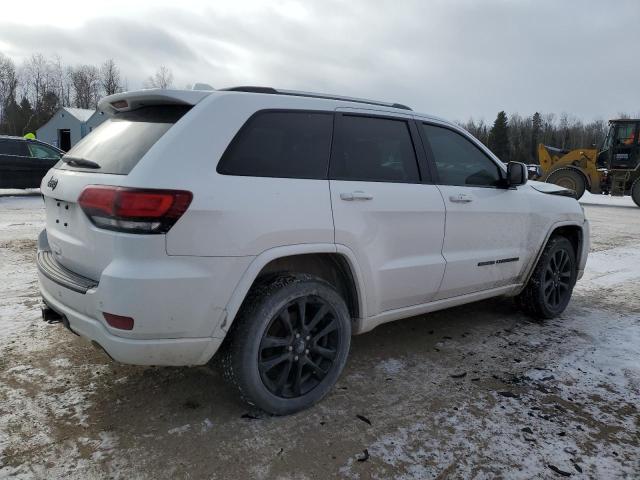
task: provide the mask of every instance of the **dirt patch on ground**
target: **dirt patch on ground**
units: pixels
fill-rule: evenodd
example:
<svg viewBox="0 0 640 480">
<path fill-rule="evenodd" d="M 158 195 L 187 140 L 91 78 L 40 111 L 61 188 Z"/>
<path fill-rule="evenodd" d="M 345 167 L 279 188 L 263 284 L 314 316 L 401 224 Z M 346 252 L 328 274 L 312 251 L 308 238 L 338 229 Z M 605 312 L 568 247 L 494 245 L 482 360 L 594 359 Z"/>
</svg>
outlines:
<svg viewBox="0 0 640 480">
<path fill-rule="evenodd" d="M 0 248 L 25 274 L 7 283 L 14 299 L 15 319 L 23 325 L 0 343 L 0 475 L 26 478 L 471 478 L 475 477 L 550 478 L 566 474 L 596 478 L 633 477 L 640 469 L 638 457 L 640 441 L 640 316 L 633 299 L 639 288 L 634 278 L 616 273 L 619 283 L 601 284 L 615 281 L 595 271 L 581 283 L 567 312 L 555 321 L 536 323 L 516 311 L 509 299 L 497 299 L 385 325 L 355 338 L 347 367 L 333 392 L 323 402 L 306 412 L 283 418 L 270 417 L 242 406 L 214 368 L 146 368 L 113 364 L 105 355 L 60 326 L 41 323 L 35 306 L 24 306 L 25 299 L 38 300 L 29 248 L 25 242 Z M 599 224 L 593 223 L 596 245 L 601 245 Z"/>
</svg>

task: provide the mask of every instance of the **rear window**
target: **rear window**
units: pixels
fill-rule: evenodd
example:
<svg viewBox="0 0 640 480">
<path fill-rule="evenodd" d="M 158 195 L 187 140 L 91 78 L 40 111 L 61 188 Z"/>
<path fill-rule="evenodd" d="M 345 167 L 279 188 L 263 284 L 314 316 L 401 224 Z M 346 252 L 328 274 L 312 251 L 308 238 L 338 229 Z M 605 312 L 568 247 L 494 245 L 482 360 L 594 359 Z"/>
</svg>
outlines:
<svg viewBox="0 0 640 480">
<path fill-rule="evenodd" d="M 220 174 L 246 176 L 315 179 L 327 179 L 333 122 L 332 113 L 268 111 L 256 114 L 249 120 L 234 139 L 220 161 L 217 170 Z"/>
<path fill-rule="evenodd" d="M 56 167 L 61 169 L 87 171 L 98 173 L 120 174 L 125 175 L 129 173 L 152 146 L 192 107 L 189 106 L 165 105 L 144 107 L 134 111 L 118 113 L 108 119 L 68 151 Z M 81 166 L 68 164 L 63 161 L 67 157 L 85 160 L 98 164 L 100 168 L 85 168 Z"/>
</svg>

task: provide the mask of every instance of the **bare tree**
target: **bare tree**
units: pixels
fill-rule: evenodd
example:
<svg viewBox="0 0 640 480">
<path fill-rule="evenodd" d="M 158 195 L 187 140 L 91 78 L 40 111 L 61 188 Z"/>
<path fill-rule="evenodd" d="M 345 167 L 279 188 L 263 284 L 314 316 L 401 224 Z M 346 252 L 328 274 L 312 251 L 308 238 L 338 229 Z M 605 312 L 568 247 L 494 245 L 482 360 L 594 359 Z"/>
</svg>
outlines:
<svg viewBox="0 0 640 480">
<path fill-rule="evenodd" d="M 56 67 L 54 63 L 50 61 L 41 54 L 33 54 L 30 58 L 26 60 L 22 68 L 21 74 L 23 78 L 22 84 L 23 90 L 22 94 L 29 100 L 31 106 L 35 112 L 41 111 L 44 98 L 46 95 L 49 99 L 53 93 L 57 96 L 58 85 L 56 85 Z"/>
<path fill-rule="evenodd" d="M 156 88 L 165 89 L 173 87 L 173 75 L 170 69 L 164 66 L 160 66 L 154 75 L 148 77 L 144 84 L 145 88 Z"/>
<path fill-rule="evenodd" d="M 14 62 L 7 56 L 0 52 L 0 126 L 5 122 L 5 111 L 8 103 L 15 98 L 15 94 L 18 84 L 18 79 Z"/>
<path fill-rule="evenodd" d="M 81 65 L 70 70 L 70 74 L 73 92 L 74 106 L 79 108 L 92 109 L 96 108 L 100 95 L 100 76 L 98 68 L 92 65 Z"/>
<path fill-rule="evenodd" d="M 64 66 L 60 57 L 56 55 L 55 59 L 51 61 L 51 70 L 53 79 L 52 80 L 54 90 L 59 100 L 60 106 L 71 106 L 71 92 L 72 88 L 69 70 Z"/>
<path fill-rule="evenodd" d="M 19 84 L 16 94 L 16 99 L 21 98 L 20 104 L 22 109 L 23 124 L 26 129 L 32 130 L 50 119 L 61 104 L 60 99 L 60 81 L 61 65 L 52 61 L 41 54 L 34 54 L 25 60 L 19 71 Z M 28 105 L 28 109 L 22 107 Z"/>
<path fill-rule="evenodd" d="M 120 77 L 120 71 L 113 59 L 109 59 L 102 64 L 100 71 L 100 82 L 103 95 L 111 95 L 123 91 L 123 86 Z"/>
</svg>

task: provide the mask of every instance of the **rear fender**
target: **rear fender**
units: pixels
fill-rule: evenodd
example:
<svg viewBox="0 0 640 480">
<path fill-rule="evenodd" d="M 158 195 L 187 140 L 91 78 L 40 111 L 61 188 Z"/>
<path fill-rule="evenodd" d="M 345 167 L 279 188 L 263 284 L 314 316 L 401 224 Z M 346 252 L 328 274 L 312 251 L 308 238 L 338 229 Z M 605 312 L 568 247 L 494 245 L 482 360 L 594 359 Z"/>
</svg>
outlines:
<svg viewBox="0 0 640 480">
<path fill-rule="evenodd" d="M 352 252 L 344 247 L 333 244 L 322 244 L 301 244 L 278 247 L 266 250 L 256 257 L 247 268 L 242 276 L 225 308 L 225 319 L 221 322 L 212 336 L 221 338 L 225 336 L 238 313 L 246 296 L 257 278 L 266 265 L 277 259 L 291 256 L 308 254 L 337 253 L 345 257 L 349 265 L 355 284 L 358 297 L 358 306 L 361 317 L 366 318 L 366 314 L 364 298 L 364 288 L 362 282 L 362 277 Z M 360 319 L 353 319 L 356 323 L 354 334 L 360 324 Z"/>
</svg>

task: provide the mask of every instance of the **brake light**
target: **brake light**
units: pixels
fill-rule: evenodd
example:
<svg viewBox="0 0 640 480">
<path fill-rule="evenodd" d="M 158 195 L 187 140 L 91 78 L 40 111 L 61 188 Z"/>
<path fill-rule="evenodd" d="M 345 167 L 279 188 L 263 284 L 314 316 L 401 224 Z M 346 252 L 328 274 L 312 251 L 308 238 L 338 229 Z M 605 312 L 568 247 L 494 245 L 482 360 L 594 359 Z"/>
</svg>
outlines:
<svg viewBox="0 0 640 480">
<path fill-rule="evenodd" d="M 186 211 L 192 200 L 192 193 L 187 191 L 143 189 L 96 185 L 86 186 L 82 192 L 77 202 L 95 226 L 110 230 L 132 233 L 152 234 L 165 233 L 171 228 Z"/>
<path fill-rule="evenodd" d="M 128 107 L 128 103 L 127 100 L 117 100 L 119 101 L 112 102 L 111 105 L 116 109 L 121 110 L 119 109 L 124 109 Z"/>
</svg>

